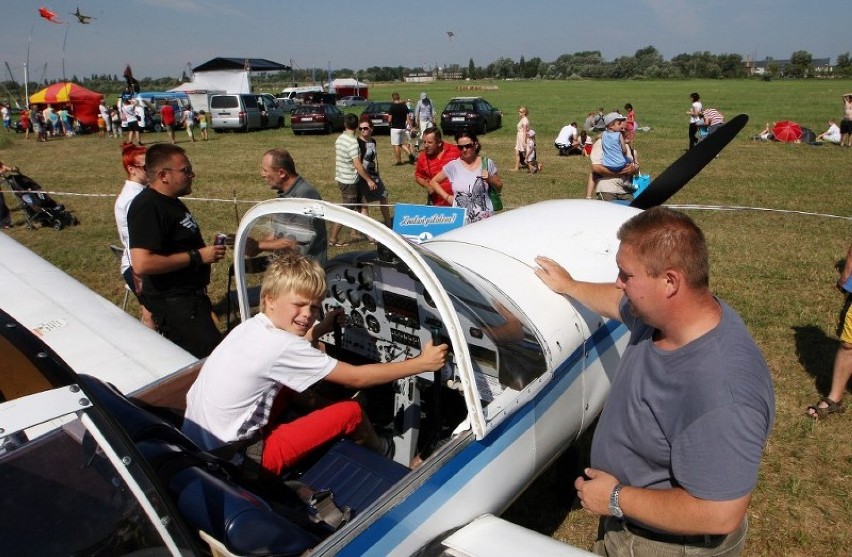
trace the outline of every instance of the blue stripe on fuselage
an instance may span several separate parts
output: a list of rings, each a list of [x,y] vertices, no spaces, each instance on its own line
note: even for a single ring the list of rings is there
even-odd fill
[[[548,384],[533,400],[526,404],[487,435],[483,440],[474,442],[448,461],[432,476],[403,501],[380,518],[365,531],[341,549],[339,555],[387,555],[430,516],[437,511],[466,484],[534,425],[536,410],[541,414],[547,411],[582,372],[584,348],[588,348],[587,361],[593,361],[612,348],[617,340],[627,333],[627,329],[618,321],[610,320],[592,334],[591,342],[577,348],[556,370],[556,379]]]

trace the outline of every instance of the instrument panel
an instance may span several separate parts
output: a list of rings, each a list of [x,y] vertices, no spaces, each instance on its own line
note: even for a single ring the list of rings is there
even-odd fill
[[[410,270],[398,262],[381,261],[375,254],[362,254],[331,260],[327,266],[328,297],[323,301],[323,309],[327,311],[336,307],[342,307],[347,317],[339,335],[328,334],[321,340],[331,344],[342,343],[338,348],[374,362],[394,362],[417,356],[424,345],[432,339],[447,343],[446,329],[432,299]],[[481,371],[496,373],[496,347],[487,335],[462,314],[458,314],[472,353],[481,356],[476,358],[479,367],[486,367]]]

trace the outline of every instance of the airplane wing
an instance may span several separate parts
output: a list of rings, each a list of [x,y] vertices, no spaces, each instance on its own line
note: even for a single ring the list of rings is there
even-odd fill
[[[463,555],[467,557],[514,557],[520,555],[545,555],[555,557],[580,557],[594,555],[586,551],[512,523],[490,514],[485,514],[458,530],[442,541],[442,546],[449,550],[451,555]]]
[[[36,333],[74,369],[79,373],[90,374],[113,384],[123,392],[130,393],[179,369],[195,362],[195,357],[146,327],[125,312],[5,234],[0,235],[0,306],[20,323]],[[118,269],[108,268],[104,272],[113,273],[117,281],[121,280]]]

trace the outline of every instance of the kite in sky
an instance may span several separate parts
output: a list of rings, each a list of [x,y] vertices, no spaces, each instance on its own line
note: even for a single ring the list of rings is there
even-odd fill
[[[452,39],[454,36],[454,32],[450,31],[448,31],[446,32],[449,40],[453,40]]]
[[[63,22],[57,19],[58,15],[43,6],[38,10],[40,16],[50,22],[58,24],[62,24]]]
[[[80,11],[79,6],[77,6],[76,12],[69,14],[75,16],[81,24],[89,24],[91,19],[98,19],[94,17],[82,14]]]

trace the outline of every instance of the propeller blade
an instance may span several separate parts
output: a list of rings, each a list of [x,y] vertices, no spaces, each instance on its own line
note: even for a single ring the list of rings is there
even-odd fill
[[[706,166],[738,134],[747,123],[749,118],[746,114],[740,114],[724,124],[711,134],[707,136],[684,154],[654,179],[644,192],[629,204],[633,207],[644,209],[663,204],[674,195]]]

